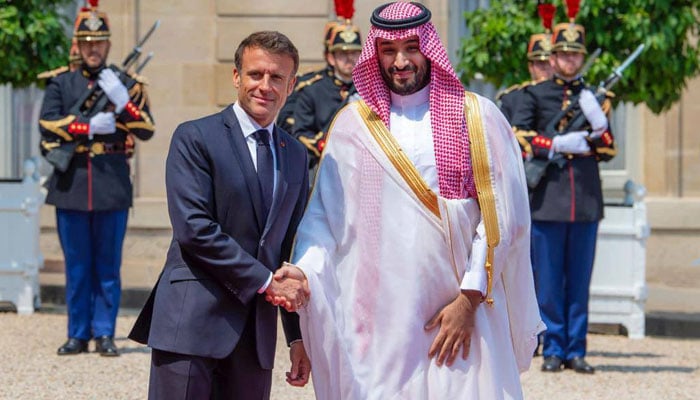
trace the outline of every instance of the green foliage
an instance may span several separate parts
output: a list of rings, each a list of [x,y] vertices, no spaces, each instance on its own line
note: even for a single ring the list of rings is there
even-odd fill
[[[586,40],[589,53],[599,47],[603,51],[585,77],[588,82],[597,83],[603,80],[642,42],[646,45],[644,52],[624,73],[622,79],[614,88],[618,100],[646,104],[651,111],[657,114],[669,109],[679,99],[689,79],[698,75],[700,69],[698,39],[698,29],[700,25],[700,0],[582,0],[576,22],[586,27]],[[509,86],[529,79],[526,63],[526,47],[530,34],[544,31],[536,10],[537,1],[491,0],[489,9],[481,9],[465,13],[466,24],[472,35],[462,40],[459,53],[460,61],[458,66],[463,82],[467,83],[478,76],[498,87]],[[557,9],[554,24],[567,21],[564,0],[555,2]]]
[[[27,86],[36,81],[36,75],[40,72],[67,64],[70,42],[70,38],[66,36],[65,28],[70,22],[66,16],[60,14],[59,10],[62,5],[67,4],[69,0],[0,0],[0,84],[10,83],[17,88]]]

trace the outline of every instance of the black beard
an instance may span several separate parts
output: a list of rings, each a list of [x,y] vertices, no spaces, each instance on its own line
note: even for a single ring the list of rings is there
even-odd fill
[[[385,83],[393,93],[403,96],[409,95],[419,91],[428,85],[431,76],[430,63],[428,64],[424,75],[416,75],[417,81],[400,86],[395,85],[389,74],[399,71],[396,67],[390,67],[388,71],[386,71],[382,68],[380,68],[381,75]],[[415,72],[419,71],[417,67],[410,65],[402,70],[410,70]]]

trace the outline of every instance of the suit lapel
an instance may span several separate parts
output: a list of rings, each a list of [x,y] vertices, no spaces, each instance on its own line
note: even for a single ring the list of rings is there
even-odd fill
[[[263,236],[272,225],[279,214],[278,209],[281,205],[286,193],[288,185],[287,182],[287,176],[289,168],[288,163],[289,158],[287,151],[287,144],[285,140],[281,135],[276,125],[274,129],[275,141],[275,149],[277,161],[277,180],[269,217]]]
[[[265,216],[263,214],[263,207],[260,187],[256,171],[247,145],[234,112],[233,111],[231,105],[222,111],[225,126],[227,127],[228,138],[241,170],[249,192],[259,229],[262,231],[264,227]]]

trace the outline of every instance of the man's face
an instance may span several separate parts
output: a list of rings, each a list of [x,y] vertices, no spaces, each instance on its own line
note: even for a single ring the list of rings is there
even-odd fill
[[[78,41],[78,48],[84,64],[91,69],[95,69],[105,64],[110,47],[110,40],[98,40],[96,41]]]
[[[549,60],[537,60],[528,62],[528,67],[532,80],[537,81],[550,79],[553,75],[552,65],[551,67]]]
[[[352,78],[352,71],[362,51],[356,50],[338,50],[328,54],[327,61],[333,67],[336,74],[344,81],[349,82]]]
[[[584,56],[582,53],[574,52],[553,52],[550,57],[550,63],[555,73],[567,80],[575,78],[582,65],[584,60]]]
[[[263,127],[269,125],[274,119],[294,87],[296,79],[293,73],[294,62],[291,56],[273,54],[259,48],[247,48],[242,52],[240,72],[235,66],[233,72],[234,85],[238,92],[238,102],[251,118]]]
[[[430,78],[429,69],[429,61],[420,51],[418,37],[415,35],[402,40],[397,40],[377,39],[376,43],[380,70],[382,77],[392,92],[401,95],[408,95],[416,92],[425,87],[428,83]]]

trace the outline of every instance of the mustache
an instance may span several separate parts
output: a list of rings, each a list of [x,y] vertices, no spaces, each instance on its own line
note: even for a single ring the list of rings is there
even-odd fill
[[[389,67],[388,72],[391,74],[399,72],[417,72],[417,66],[413,65],[408,65],[402,68],[398,68],[394,66]]]

